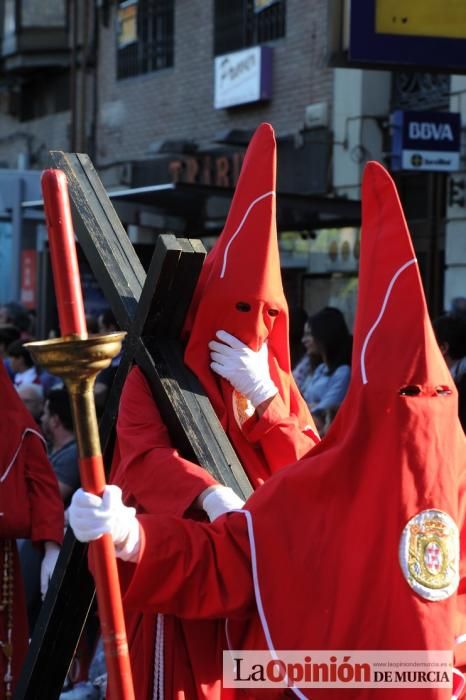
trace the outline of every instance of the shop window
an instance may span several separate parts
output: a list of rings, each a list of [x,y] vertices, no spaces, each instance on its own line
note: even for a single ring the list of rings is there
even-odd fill
[[[215,0],[214,54],[218,55],[235,51],[266,42],[285,36],[285,26],[286,0]]]
[[[174,42],[174,0],[125,0],[119,2],[117,10],[118,15],[117,28],[117,78],[121,79],[154,71],[173,66]]]
[[[70,106],[70,99],[69,76],[67,72],[55,74],[48,74],[45,83],[43,77],[38,78],[34,78],[22,84],[19,94],[19,101],[17,115],[20,121],[28,121],[69,110]]]

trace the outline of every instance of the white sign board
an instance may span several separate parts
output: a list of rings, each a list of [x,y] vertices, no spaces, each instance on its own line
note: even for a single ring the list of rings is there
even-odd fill
[[[272,53],[271,47],[255,47],[216,57],[214,68],[214,108],[219,109],[266,100],[271,97]]]

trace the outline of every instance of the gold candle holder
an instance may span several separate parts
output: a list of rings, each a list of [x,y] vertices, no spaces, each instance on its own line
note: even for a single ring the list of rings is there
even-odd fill
[[[118,332],[106,335],[94,335],[90,337],[75,335],[50,340],[28,343],[27,347],[37,362],[52,373],[62,378],[69,392],[78,447],[81,482],[83,489],[94,494],[101,495],[105,487],[105,475],[100,444],[93,389],[95,378],[99,372],[107,367],[120,350],[125,333]],[[113,543],[110,534],[90,543],[91,550],[95,552],[95,567],[94,574],[101,624],[101,630],[110,682],[116,700],[135,700],[127,644],[123,610]]]
[[[97,374],[110,365],[111,361],[120,351],[126,332],[116,332],[110,334],[90,336],[86,338],[69,336],[49,340],[29,342],[25,345],[31,353],[36,362],[53,374],[62,378],[69,392],[80,459],[99,455],[101,451],[93,388]]]

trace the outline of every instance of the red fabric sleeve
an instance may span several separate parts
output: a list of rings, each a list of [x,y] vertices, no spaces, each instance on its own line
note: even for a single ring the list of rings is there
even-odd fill
[[[210,524],[199,523],[172,517],[139,516],[142,529],[141,549],[138,563],[125,565],[132,570],[132,577],[124,599],[124,604],[129,608],[151,612],[155,610],[187,619],[241,618],[248,617],[255,607],[246,519],[240,514],[231,513]]]
[[[147,382],[141,370],[136,367],[131,370],[125,383],[121,397],[117,428],[117,443],[115,451],[112,481],[122,488],[126,502],[136,505],[141,512],[174,515],[182,516],[203,490],[217,482],[205,469],[181,457],[172,444],[167,430],[163,422]]]
[[[319,441],[319,437],[311,429],[307,430],[300,426],[297,416],[290,414],[278,393],[258,420],[254,415],[242,427],[243,432],[248,441],[261,447],[271,474],[288,464],[293,464],[306,455]]]
[[[29,495],[29,506],[31,510],[31,538],[32,542],[47,541],[53,541],[59,544],[63,542],[64,526],[64,511],[63,502],[59,491],[58,482],[46,454],[44,446],[37,436],[33,434],[27,434],[19,457],[24,461],[25,474]]]

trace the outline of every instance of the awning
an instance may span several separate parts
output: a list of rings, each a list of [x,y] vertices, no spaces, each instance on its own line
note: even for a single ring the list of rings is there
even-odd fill
[[[203,232],[211,234],[221,230],[235,189],[198,184],[176,183],[163,184],[109,191],[108,195],[118,209],[118,202],[126,202],[146,207],[154,208],[161,214],[185,219],[187,233],[190,229],[198,235]],[[360,201],[339,197],[278,192],[277,197],[277,218],[279,231],[292,230],[309,230],[323,228],[338,228],[348,226],[359,226],[361,219],[361,208]],[[23,211],[43,206],[41,200],[23,202]]]
[[[208,185],[181,183],[172,183],[164,185],[158,185],[122,190],[109,193],[110,199],[143,204],[163,209],[166,214],[196,220],[196,229],[200,228],[208,232],[221,228],[234,192],[234,188],[217,187]],[[318,195],[305,195],[279,192],[277,196],[277,217],[279,230],[307,229],[350,226],[359,226],[361,219],[361,208],[360,201],[339,197],[329,197]]]

